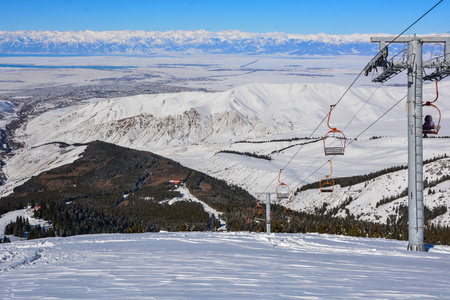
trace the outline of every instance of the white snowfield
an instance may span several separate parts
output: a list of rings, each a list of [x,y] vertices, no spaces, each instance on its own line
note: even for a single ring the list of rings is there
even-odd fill
[[[2,299],[293,299],[449,299],[450,263],[450,246],[434,246],[427,252],[412,252],[406,250],[407,242],[388,240],[312,234],[290,234],[226,233],[189,232],[185,233],[163,233],[92,235],[34,240],[0,245],[0,288]]]

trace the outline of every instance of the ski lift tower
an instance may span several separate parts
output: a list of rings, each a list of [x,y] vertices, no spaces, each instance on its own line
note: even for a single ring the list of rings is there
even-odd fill
[[[271,193],[269,192],[263,192],[259,193],[256,193],[259,195],[258,199],[263,198],[262,196],[265,195],[265,201],[265,202],[261,200],[260,203],[265,203],[266,205],[266,232],[267,234],[271,234]],[[257,203],[259,203],[258,201],[257,199]]]
[[[374,69],[381,67],[382,73],[372,80],[374,82],[384,82],[406,69],[408,86],[407,95],[408,125],[408,225],[409,239],[408,250],[417,251],[425,251],[423,234],[424,228],[423,180],[423,160],[422,137],[422,89],[424,80],[440,80],[450,75],[450,37],[419,37],[415,35],[407,37],[372,37],[370,42],[379,42],[380,52],[368,63],[364,70],[366,76]],[[434,61],[423,63],[422,54],[423,43],[444,44],[444,56]],[[392,43],[407,43],[406,61],[395,62],[387,59],[388,53],[388,45]],[[423,68],[434,68],[435,71],[424,77],[423,72]]]

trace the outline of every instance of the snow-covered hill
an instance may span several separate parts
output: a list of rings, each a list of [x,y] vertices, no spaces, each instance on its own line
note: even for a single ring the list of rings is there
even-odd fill
[[[378,45],[370,43],[370,37],[380,35],[379,34],[328,35],[323,33],[306,35],[279,33],[250,33],[232,30],[213,32],[203,30],[193,31],[170,31],[164,32],[142,31],[105,31],[99,32],[86,30],[88,31],[69,31],[65,32],[49,31],[0,31],[0,54],[27,53],[97,55],[125,54],[130,55],[150,55],[168,53],[181,53],[242,54],[250,55],[259,54],[308,55],[353,55],[363,53],[367,55],[373,55],[378,49]]]
[[[164,233],[87,235],[61,238],[55,238],[0,244],[0,288],[3,298],[38,299],[79,299],[83,298],[96,299],[286,299],[294,298],[310,299],[450,299],[449,279],[450,257],[450,246],[434,246],[427,252],[412,252],[406,250],[407,242],[400,241],[311,234],[206,233],[193,233]]]
[[[313,140],[303,139],[309,136],[327,114],[330,104],[335,103],[345,91],[346,87],[330,84],[250,84],[223,92],[212,93],[190,92],[171,94],[143,95],[123,98],[97,99],[86,101],[80,105],[48,112],[34,119],[16,133],[16,137],[27,146],[8,160],[4,170],[7,177],[7,184],[1,187],[3,193],[10,192],[13,186],[42,171],[73,161],[80,153],[77,146],[61,149],[56,145],[37,146],[52,142],[81,143],[100,140],[131,148],[153,152],[180,162],[187,166],[245,188],[255,195],[264,191],[275,192],[279,170],[284,168],[281,179],[294,190],[306,183],[316,181],[331,172],[323,154],[323,144],[320,138],[329,130],[325,121],[318,127]],[[365,129],[407,93],[404,87],[361,87],[352,88],[333,111],[330,121],[332,126],[343,130],[349,139],[359,136],[359,140],[351,140],[344,156],[333,159],[333,177],[360,175],[407,163],[406,116],[403,102],[397,106],[380,121],[360,136]],[[305,210],[313,210],[326,202],[330,209],[341,205],[350,196],[355,200],[352,204],[342,208],[339,214],[344,214],[346,209],[360,219],[384,222],[389,216],[393,216],[400,204],[405,203],[406,199],[399,199],[388,205],[375,206],[378,201],[401,193],[406,187],[406,170],[351,187],[338,189],[331,195],[325,195],[313,190],[298,194],[295,200],[295,208]],[[424,158],[428,159],[448,153],[448,139],[424,139]],[[429,208],[447,204],[450,197],[448,185],[443,183],[433,189],[436,193],[424,201]],[[428,164],[424,176],[431,181],[448,174],[448,160]],[[445,101],[438,101],[443,117],[441,135],[450,135],[445,116],[450,110],[450,104]],[[425,85],[424,90],[424,99],[435,99],[434,85]],[[238,154],[244,152],[270,156],[272,161],[243,155]],[[440,95],[450,93],[450,84],[444,81],[440,86]],[[450,217],[447,213],[443,220],[435,221],[447,225]]]
[[[336,186],[335,190],[331,193],[321,194],[318,189],[312,189],[299,193],[294,199],[294,205],[296,209],[313,213],[317,209],[322,208],[324,204],[328,205],[327,210],[339,209],[336,215],[344,218],[348,215],[353,215],[360,220],[383,223],[386,223],[388,219],[395,220],[399,217],[399,206],[408,206],[408,196],[397,197],[408,188],[408,170],[402,170],[380,176],[374,179],[348,187],[343,188]],[[424,205],[430,209],[441,206],[450,207],[450,180],[424,189]],[[445,176],[450,176],[450,159],[446,158],[425,165],[424,170],[424,180],[431,182],[437,181]],[[432,220],[426,220],[437,225],[446,226],[450,226],[450,210],[446,210],[448,211]],[[388,198],[398,198],[385,204],[381,201]]]
[[[178,147],[195,145],[201,142],[206,145],[220,143],[227,143],[249,139],[270,137],[279,134],[289,134],[293,137],[307,137],[320,122],[329,110],[329,105],[345,91],[345,87],[331,84],[292,84],[286,85],[253,84],[243,86],[223,92],[213,93],[194,92],[171,94],[143,95],[130,97],[88,101],[82,105],[49,112],[40,116],[28,123],[24,132],[24,139],[30,147],[59,140],[68,143],[94,141],[98,139],[134,148],[152,149],[156,146],[165,147]],[[393,103],[403,96],[404,88],[387,88],[377,92],[369,106],[352,121],[357,125],[366,124],[375,120]],[[374,92],[375,88],[359,87],[351,90],[348,95],[347,104],[341,109],[336,109],[333,113],[333,121],[344,126],[363,104],[368,97]],[[400,126],[389,132],[400,134],[404,128]],[[360,128],[352,127],[348,132],[355,135]],[[404,116],[396,116],[393,121],[400,123]]]

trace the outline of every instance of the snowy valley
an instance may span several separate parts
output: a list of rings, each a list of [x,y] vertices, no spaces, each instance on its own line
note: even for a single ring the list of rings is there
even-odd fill
[[[186,166],[244,188],[255,196],[262,192],[275,192],[279,170],[284,168],[281,179],[295,191],[306,183],[316,182],[330,172],[323,150],[322,135],[328,130],[323,118],[329,110],[329,105],[345,92],[345,87],[327,83],[308,83],[304,84],[250,84],[222,92],[209,93],[195,92],[133,96],[120,98],[86,100],[78,105],[50,111],[35,118],[16,132],[16,139],[26,146],[9,159],[3,168],[8,180],[1,188],[3,194],[9,194],[13,187],[42,172],[73,161],[83,151],[84,147],[67,147],[62,149],[49,143],[57,142],[70,144],[83,143],[99,140],[139,150],[150,151],[179,162]],[[351,90],[343,101],[333,112],[331,119],[332,125],[344,130],[350,142],[345,156],[333,159],[333,177],[343,177],[367,174],[391,167],[406,165],[406,120],[403,101],[361,135],[368,126],[375,121],[404,95],[405,87],[356,87]],[[344,218],[348,213],[360,220],[385,223],[388,218],[395,218],[401,205],[406,205],[406,196],[382,205],[376,203],[401,194],[407,186],[406,170],[401,170],[341,189],[338,185],[333,194],[321,194],[317,188],[297,193],[293,202],[297,211],[313,212],[326,204],[329,211],[340,207],[335,214]],[[448,205],[449,193],[448,180],[425,190],[425,205],[431,209]],[[424,140],[424,159],[431,159],[448,154],[448,138],[430,138]],[[426,164],[424,178],[432,183],[449,175],[448,158]],[[450,215],[448,211],[432,222],[447,227]],[[434,98],[434,85],[425,85],[425,97]],[[441,95],[446,95],[450,88],[446,81],[440,85]],[[450,110],[446,101],[439,103],[443,114]],[[244,155],[245,152],[270,157],[270,160]],[[449,131],[444,124],[441,136],[447,136]],[[353,201],[342,206],[350,197]]]

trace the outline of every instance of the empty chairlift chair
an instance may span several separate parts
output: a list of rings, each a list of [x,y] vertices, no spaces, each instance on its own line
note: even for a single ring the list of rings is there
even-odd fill
[[[331,176],[332,174],[332,164],[330,160],[329,162],[331,171],[329,175],[325,175],[319,182],[319,186],[321,194],[322,193],[332,193],[334,190],[334,180]]]
[[[292,194],[290,189],[288,185],[280,181],[280,178],[282,170],[280,170],[279,176],[278,178],[279,184],[276,189],[276,193],[277,199],[283,201],[284,212],[287,213],[293,213],[294,209],[294,204]]]
[[[256,205],[253,210],[254,211],[254,215],[255,221],[265,221],[265,211],[263,207],[262,207],[257,198],[256,203]]]
[[[265,210],[259,201],[259,196],[256,200],[256,205],[253,209],[251,214],[247,216],[247,222],[245,223],[249,224],[251,232],[253,229],[257,232],[259,232],[263,231],[262,227],[266,220],[265,217]]]
[[[294,211],[294,204],[292,196],[291,198],[290,198],[286,201],[285,201],[283,206],[284,208],[284,212],[287,213],[293,213]]]
[[[290,197],[290,189],[288,185],[280,181],[280,178],[282,170],[280,170],[279,176],[278,178],[279,184],[276,188],[276,195],[278,200],[288,200]]]
[[[330,111],[328,115],[328,119],[327,124],[330,129],[325,135],[323,138],[324,148],[324,152],[326,156],[333,155],[344,155],[345,148],[346,144],[346,138],[343,132],[335,128],[332,128],[329,124],[331,113],[334,107],[334,105],[330,105]]]

